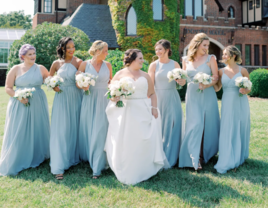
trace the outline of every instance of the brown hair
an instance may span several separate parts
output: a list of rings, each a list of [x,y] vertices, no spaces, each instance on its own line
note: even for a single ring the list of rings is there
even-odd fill
[[[193,62],[194,60],[194,56],[196,55],[198,48],[204,40],[209,40],[209,37],[204,33],[199,33],[194,36],[194,37],[191,41],[189,45],[188,53],[187,58],[188,56],[188,61],[189,61]]]
[[[132,62],[136,60],[134,59],[136,59],[138,55],[136,54],[141,53],[142,53],[141,50],[137,49],[127,49],[129,50],[125,51],[124,55],[124,59],[123,61],[125,66],[127,66],[131,65]]]
[[[165,50],[169,50],[168,54],[169,58],[172,54],[171,44],[170,41],[169,41],[165,39],[162,39],[160,40],[156,43],[154,47],[156,47],[158,45],[162,45],[163,46]]]
[[[234,60],[236,63],[241,64],[242,62],[241,54],[240,50],[236,47],[232,45],[228,46],[223,50],[226,50],[227,53],[230,58],[233,58],[234,54],[236,56]],[[224,62],[222,59],[220,62],[224,63]]]

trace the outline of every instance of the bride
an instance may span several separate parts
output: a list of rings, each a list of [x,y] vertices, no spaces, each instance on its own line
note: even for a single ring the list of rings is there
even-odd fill
[[[137,49],[130,49],[125,52],[124,60],[125,68],[116,73],[112,81],[119,80],[123,78],[128,79],[135,85],[135,93],[123,100],[124,104],[124,107],[116,107],[116,103],[120,98],[118,97],[112,98],[107,107],[106,112],[109,124],[108,132],[106,142],[105,150],[107,154],[108,162],[111,168],[120,182],[133,185],[150,178],[163,168],[170,168],[163,150],[161,126],[161,121],[158,109],[157,108],[157,99],[152,81],[148,74],[140,70],[142,67],[144,61],[143,56],[141,51]]]

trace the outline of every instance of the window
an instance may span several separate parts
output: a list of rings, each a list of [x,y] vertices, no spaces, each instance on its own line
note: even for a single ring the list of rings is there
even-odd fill
[[[7,64],[8,62],[9,49],[12,43],[13,42],[0,42],[0,64]]]
[[[254,64],[255,66],[259,66],[260,65],[259,58],[260,57],[259,54],[259,45],[254,45]]]
[[[234,46],[238,48],[240,52],[242,52],[241,48],[242,50],[242,45],[241,44],[237,44]]]
[[[234,9],[231,5],[228,10],[228,18],[234,18],[235,17],[234,10]]]
[[[185,16],[193,16],[195,20],[197,16],[203,16],[203,0],[189,0],[185,1]]]
[[[127,35],[132,36],[137,35],[137,18],[136,13],[133,7],[131,5],[130,7],[127,14]]]
[[[260,0],[256,0],[256,8],[260,8]]]
[[[153,0],[153,19],[156,20],[163,20],[163,5],[162,0]]]
[[[249,10],[252,10],[253,8],[253,1],[249,1]]]
[[[267,49],[266,45],[263,45],[262,48],[262,66],[267,66],[267,60],[266,62],[267,56]]]
[[[52,13],[52,0],[44,0],[44,13]]]
[[[251,45],[245,45],[245,65],[251,65]]]

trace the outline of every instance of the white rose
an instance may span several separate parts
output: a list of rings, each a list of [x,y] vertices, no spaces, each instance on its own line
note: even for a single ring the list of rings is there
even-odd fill
[[[84,80],[84,76],[82,73],[77,75],[76,76],[75,78],[77,82],[82,81]]]
[[[116,90],[115,93],[116,96],[121,96],[122,92],[121,92],[118,90]]]
[[[95,86],[96,83],[94,79],[91,79],[90,84],[90,85]]]

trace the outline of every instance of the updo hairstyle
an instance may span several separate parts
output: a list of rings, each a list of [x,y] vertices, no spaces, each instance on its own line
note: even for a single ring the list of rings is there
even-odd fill
[[[94,41],[88,52],[91,56],[97,56],[101,54],[104,47],[107,46],[108,48],[108,44],[106,42],[99,40],[95,40],[97,41]]]
[[[124,56],[124,60],[123,61],[125,66],[130,66],[133,61],[135,61],[136,57],[137,59],[138,53],[141,53],[141,50],[137,49],[129,49],[125,52]]]
[[[230,58],[233,58],[235,54],[235,56],[236,56],[234,60],[236,63],[241,64],[242,62],[241,54],[240,50],[236,47],[232,45],[228,46],[224,49]],[[224,62],[222,59],[220,62],[224,63]]]
[[[26,44],[22,45],[19,51],[19,57],[21,61],[23,61],[25,60],[21,57],[24,55],[26,55],[29,50],[34,50],[36,53],[36,48],[33,46],[29,44]]]
[[[156,43],[154,47],[156,47],[158,45],[162,45],[163,46],[165,50],[169,50],[168,55],[169,58],[172,54],[171,44],[170,41],[169,41],[165,39],[162,39],[160,40]]]

